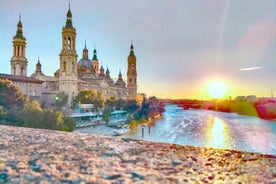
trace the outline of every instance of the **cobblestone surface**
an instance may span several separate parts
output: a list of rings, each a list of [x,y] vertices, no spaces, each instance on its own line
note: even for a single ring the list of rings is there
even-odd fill
[[[3,126],[0,126],[0,183],[40,183],[44,184],[51,183],[147,183],[237,183],[276,183],[276,156],[242,152],[229,150],[223,150],[159,143],[155,143],[146,141],[99,136],[76,133],[68,133],[55,131]]]

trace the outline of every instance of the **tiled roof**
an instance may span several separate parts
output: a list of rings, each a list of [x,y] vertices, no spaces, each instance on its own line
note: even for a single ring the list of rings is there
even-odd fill
[[[35,79],[31,77],[23,76],[14,75],[6,74],[0,74],[0,79],[6,79],[17,82],[23,82],[34,83],[38,83],[42,84],[43,82],[43,81]]]

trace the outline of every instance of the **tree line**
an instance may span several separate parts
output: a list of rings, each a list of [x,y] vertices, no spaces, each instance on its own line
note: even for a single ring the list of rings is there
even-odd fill
[[[69,117],[62,111],[63,107],[67,106],[68,99],[68,95],[63,92],[57,93],[54,97],[54,104],[50,107],[46,108],[40,105],[38,101],[31,99],[23,94],[18,87],[8,80],[4,80],[0,79],[0,124],[5,125],[9,125],[27,127],[49,129],[67,131],[72,131],[76,128],[76,123],[75,119]],[[85,90],[87,91],[80,91],[77,96],[73,100],[72,107],[75,108],[79,104],[93,104],[94,111],[98,112],[102,110],[103,116],[103,120],[108,123],[111,112],[115,110],[123,110],[127,111],[130,117],[128,123],[135,122],[135,123],[143,122],[161,115],[164,111],[164,103],[155,97],[148,98],[144,95],[142,104],[138,105],[136,100],[128,100],[116,99],[115,96],[111,96],[107,99],[105,99],[104,94],[100,91]]]
[[[74,119],[69,117],[60,110],[61,109],[56,107],[50,108],[42,108],[40,104],[35,100],[33,100],[28,97],[23,95],[19,88],[12,83],[12,82],[8,80],[4,80],[0,79],[0,125],[7,125],[27,127],[48,129],[66,131],[72,131],[75,129],[76,123]]]

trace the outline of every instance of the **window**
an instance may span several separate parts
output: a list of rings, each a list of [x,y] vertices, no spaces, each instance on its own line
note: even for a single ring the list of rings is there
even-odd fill
[[[67,46],[68,46],[68,50],[72,49],[71,48],[71,41],[70,37],[68,37]]]

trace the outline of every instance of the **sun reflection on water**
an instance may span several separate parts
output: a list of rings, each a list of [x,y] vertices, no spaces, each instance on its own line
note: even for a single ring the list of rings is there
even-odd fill
[[[230,134],[228,126],[222,119],[215,117],[211,116],[213,117],[210,117],[208,122],[207,123],[207,130],[206,135],[207,141],[206,145],[207,147],[220,148],[231,148],[230,142]]]

